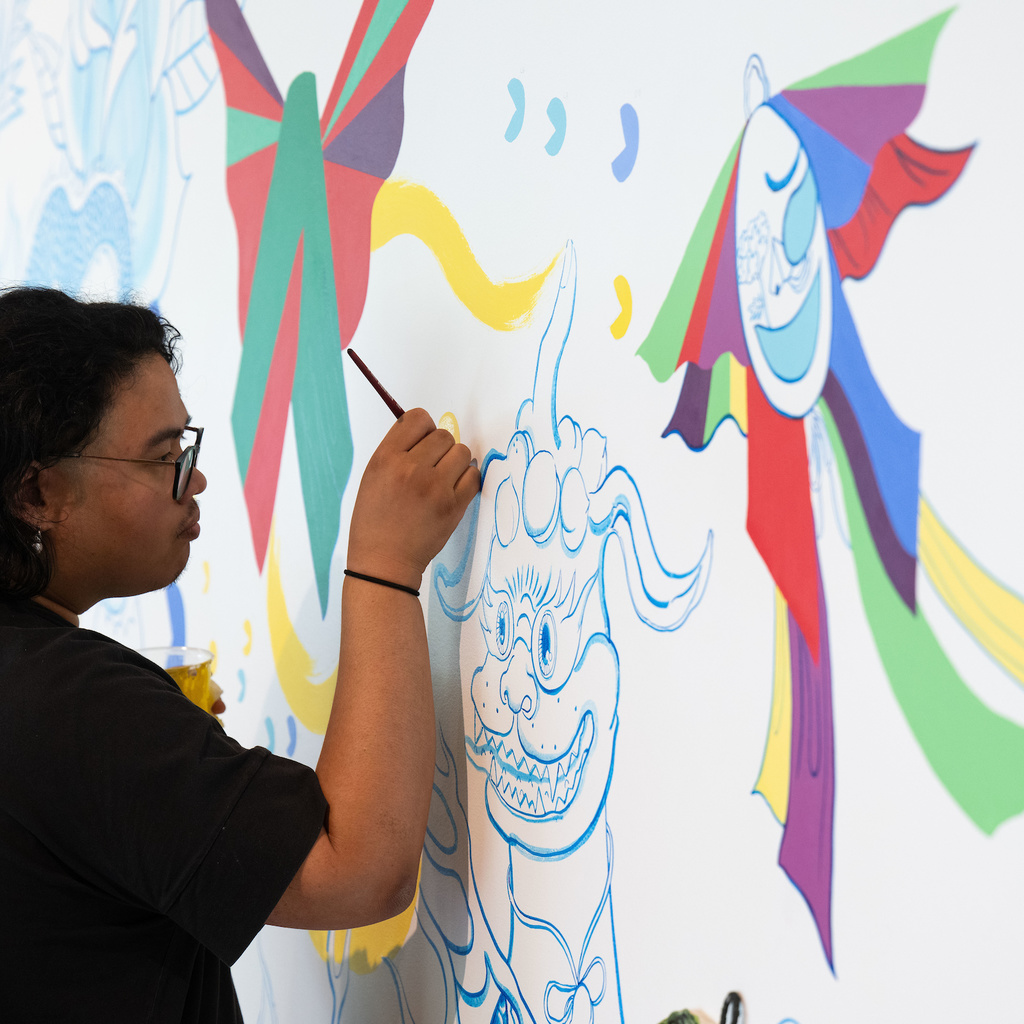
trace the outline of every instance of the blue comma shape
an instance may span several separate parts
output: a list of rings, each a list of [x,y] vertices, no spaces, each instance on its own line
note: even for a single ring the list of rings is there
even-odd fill
[[[506,129],[504,137],[509,142],[514,141],[522,131],[525,115],[525,91],[522,82],[516,78],[512,78],[509,82],[507,88],[516,108]]]
[[[562,101],[556,97],[551,100],[547,108],[547,115],[555,130],[545,146],[547,153],[552,156],[556,155],[560,150],[564,142],[566,131],[566,113]]]
[[[613,174],[619,182],[625,181],[633,170],[637,156],[639,139],[639,125],[638,116],[634,108],[629,104],[624,104],[620,109],[620,115],[625,143],[624,149],[613,161],[611,166]]]

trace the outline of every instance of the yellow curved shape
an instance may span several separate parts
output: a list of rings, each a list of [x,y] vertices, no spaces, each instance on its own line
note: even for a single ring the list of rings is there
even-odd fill
[[[788,614],[788,606],[780,591],[776,587],[775,614],[775,651],[772,708],[762,768],[754,790],[762,795],[781,824],[785,824],[788,814],[792,727],[792,684]]]
[[[417,900],[413,900],[409,907],[399,915],[376,924],[352,929],[348,931],[310,931],[309,935],[321,959],[327,962],[329,958],[335,963],[341,963],[346,953],[346,936],[348,936],[347,951],[350,969],[357,974],[370,974],[379,967],[385,957],[392,957],[403,946],[411,927]],[[419,878],[416,885],[418,894]]]
[[[275,536],[276,523],[272,521],[267,562],[267,606],[269,633],[275,666],[281,688],[290,707],[299,721],[312,733],[325,734],[335,689],[338,669],[337,663],[326,678],[316,683],[315,661],[303,645],[290,619],[281,583],[279,546]]]
[[[918,554],[919,560],[935,590],[958,619],[984,649],[1019,683],[1024,684],[1024,600],[1006,588],[979,566],[942,524],[922,494],[919,498],[918,525]]]
[[[438,196],[424,186],[398,179],[384,181],[374,203],[371,226],[371,250],[376,250],[398,235],[409,234],[420,239],[434,253],[455,295],[478,320],[496,330],[512,330],[528,323],[544,282],[561,257],[561,249],[543,270],[525,278],[496,284],[485,274],[454,217]]]
[[[251,653],[253,638],[251,621],[247,618],[243,623],[243,628],[246,638],[245,644],[244,644],[242,649],[243,655],[247,656]]]
[[[621,339],[625,334],[630,324],[632,315],[632,301],[631,290],[627,279],[620,275],[615,278],[613,283],[616,294],[621,307],[621,313],[610,326],[611,333],[616,340]]]

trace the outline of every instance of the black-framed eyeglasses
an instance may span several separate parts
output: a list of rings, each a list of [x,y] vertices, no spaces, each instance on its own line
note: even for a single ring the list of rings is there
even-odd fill
[[[82,453],[72,453],[60,457],[62,458],[87,458],[108,461],[117,461],[158,465],[174,466],[175,470],[172,492],[174,501],[179,501],[186,492],[197,461],[204,431],[203,427],[186,426],[182,430],[193,432],[195,436],[193,443],[185,448],[173,463],[162,460],[138,459],[93,455]]]

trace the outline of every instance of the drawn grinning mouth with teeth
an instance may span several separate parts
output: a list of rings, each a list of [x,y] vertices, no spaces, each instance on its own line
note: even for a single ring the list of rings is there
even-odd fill
[[[520,745],[509,737],[498,736],[485,729],[479,715],[474,715],[474,739],[466,738],[469,755],[479,769],[487,771],[491,786],[505,805],[518,814],[532,818],[554,817],[563,812],[574,799],[582,781],[586,761],[593,743],[595,731],[592,714],[588,712],[583,717],[568,751],[559,758],[549,762],[539,760],[525,753]]]

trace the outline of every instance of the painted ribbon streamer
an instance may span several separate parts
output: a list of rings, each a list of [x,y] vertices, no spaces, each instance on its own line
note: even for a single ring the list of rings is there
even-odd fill
[[[834,419],[826,408],[824,418],[835,452],[847,509],[860,592],[871,631],[895,695],[918,744],[947,791],[981,830],[991,834],[1002,822],[1024,811],[1024,729],[990,710],[966,685],[942,650],[922,613],[909,610],[891,583],[871,538],[866,516],[857,493],[853,473]]]

